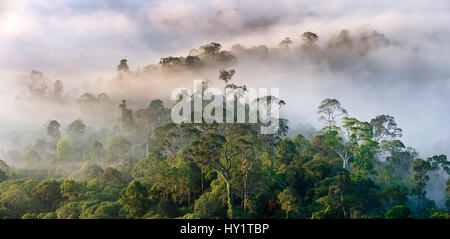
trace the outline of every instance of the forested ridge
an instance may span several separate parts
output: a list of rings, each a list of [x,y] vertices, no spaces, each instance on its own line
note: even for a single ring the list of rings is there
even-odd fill
[[[152,99],[146,108],[131,108],[125,98],[110,112],[117,112],[113,126],[92,128],[80,118],[64,126],[55,118],[45,124],[45,135],[21,149],[3,150],[0,165],[0,218],[44,219],[143,218],[149,219],[168,218],[285,218],[339,219],[396,218],[450,218],[450,178],[440,194],[445,195],[442,206],[428,198],[430,181],[446,179],[450,173],[450,163],[445,155],[423,156],[401,141],[403,131],[391,115],[381,114],[366,122],[353,117],[350,109],[336,99],[329,98],[317,103],[317,118],[324,127],[306,135],[298,134],[289,138],[288,119],[281,118],[275,134],[260,134],[261,123],[184,123],[176,124],[171,121],[171,106],[159,99]],[[267,50],[263,47],[247,49],[235,45],[234,52],[222,51],[219,43],[210,43],[184,57],[161,57],[159,70],[172,73],[186,70],[213,69],[217,77],[212,80],[223,83],[226,88],[244,89],[248,86],[234,84],[232,66],[236,63],[238,50],[256,55]],[[79,100],[80,104],[93,104],[108,110],[112,101],[106,93],[96,97],[87,92]],[[60,100],[63,86],[57,80],[52,93],[43,93],[48,89],[39,84],[29,88],[32,94]],[[304,43],[302,50],[315,58],[317,35],[307,31],[302,36]],[[119,78],[137,74],[129,69],[127,60],[123,58],[117,68]],[[288,50],[292,41],[288,37],[279,44],[279,51]],[[27,77],[37,83],[43,77],[42,73],[34,71]],[[388,44],[382,35],[373,32],[371,40]],[[281,105],[290,103],[274,97],[268,97],[270,102],[276,101]],[[156,71],[153,66],[146,69],[147,73]],[[203,106],[209,102],[204,99]]]

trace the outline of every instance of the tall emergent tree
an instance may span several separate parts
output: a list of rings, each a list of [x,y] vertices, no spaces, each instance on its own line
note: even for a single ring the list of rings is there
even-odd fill
[[[336,119],[340,116],[347,116],[348,114],[347,110],[343,108],[341,104],[338,100],[334,99],[331,99],[327,98],[322,101],[318,108],[317,113],[320,115],[319,120],[324,121],[327,123],[326,129],[329,130],[333,129],[331,128],[336,125]]]

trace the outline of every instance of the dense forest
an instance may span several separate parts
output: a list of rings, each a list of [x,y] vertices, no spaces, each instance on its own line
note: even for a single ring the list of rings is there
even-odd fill
[[[184,123],[176,124],[171,121],[171,103],[160,99],[149,99],[146,108],[132,108],[125,96],[116,103],[106,92],[96,96],[86,92],[77,101],[92,114],[103,112],[112,124],[92,125],[82,119],[75,119],[65,126],[57,119],[51,119],[45,125],[39,138],[19,149],[2,150],[0,165],[0,218],[45,219],[94,219],[143,218],[147,219],[176,218],[192,219],[201,218],[270,218],[341,219],[450,218],[450,179],[445,188],[428,187],[432,181],[446,180],[450,172],[450,163],[445,155],[422,156],[413,148],[407,146],[400,139],[403,133],[393,116],[386,114],[374,115],[372,120],[366,122],[353,117],[350,109],[336,99],[328,98],[320,102],[310,102],[317,105],[317,117],[323,127],[304,134],[290,133],[287,119],[281,118],[275,134],[260,134],[263,123]],[[310,31],[300,36],[304,44],[297,49],[290,49],[291,39],[286,37],[275,50],[262,46],[247,48],[237,44],[229,51],[221,50],[220,43],[211,43],[190,51],[187,57],[163,57],[159,64],[132,71],[126,59],[122,59],[117,67],[117,79],[125,87],[131,81],[147,75],[201,75],[203,71],[213,72],[215,79],[209,78],[205,83],[216,81],[228,88],[247,88],[234,82],[234,67],[242,56],[263,61],[270,51],[271,59],[279,59],[290,55],[303,56],[315,62],[324,60],[316,43],[319,37]],[[53,92],[45,83],[47,78],[38,70],[19,78],[26,84],[28,93],[22,99],[64,102],[63,83],[55,80]],[[382,47],[390,42],[381,34],[373,32],[352,38],[352,44],[358,41],[357,55],[362,55],[374,48]],[[342,31],[327,47],[335,52],[347,49],[350,36],[349,31]],[[444,195],[439,202],[429,199],[430,192]],[[268,95],[269,103],[276,101],[282,106],[290,103]],[[19,135],[13,135],[12,142],[18,141]],[[203,100],[204,107],[210,102]],[[344,66],[329,64],[337,68]],[[227,111],[225,103],[222,111]]]

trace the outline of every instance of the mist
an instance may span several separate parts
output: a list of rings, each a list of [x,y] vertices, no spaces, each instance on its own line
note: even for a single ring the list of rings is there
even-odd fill
[[[1,48],[2,102],[6,108],[2,112],[2,128],[11,129],[11,122],[18,128],[28,129],[28,124],[43,124],[50,118],[70,119],[84,117],[76,108],[58,115],[61,109],[54,105],[31,106],[27,108],[14,106],[14,98],[23,90],[16,86],[17,76],[29,73],[33,69],[43,72],[51,82],[57,80],[63,81],[67,99],[63,108],[77,100],[82,93],[89,92],[97,94],[104,92],[118,98],[131,98],[140,90],[136,104],[147,104],[151,98],[164,97],[175,87],[192,85],[193,77],[184,76],[180,79],[161,80],[157,75],[147,81],[117,89],[114,85],[115,67],[120,59],[126,58],[133,70],[153,64],[157,65],[160,57],[174,55],[186,56],[189,50],[212,41],[221,43],[224,49],[229,50],[236,43],[248,48],[261,45],[276,49],[280,41],[289,36],[294,43],[289,47],[294,51],[301,46],[300,34],[309,30],[319,35],[318,45],[322,50],[322,62],[318,63],[291,56],[263,61],[238,56],[236,80],[253,87],[279,87],[281,96],[288,102],[285,110],[292,127],[308,124],[318,127],[315,110],[322,98],[338,98],[354,117],[368,120],[381,113],[392,114],[406,133],[402,140],[426,154],[437,148],[441,153],[448,153],[449,115],[446,111],[450,57],[448,47],[450,34],[447,27],[449,4],[445,1],[437,1],[432,4],[424,4],[418,0],[406,5],[363,3],[359,1],[344,1],[332,4],[304,2],[276,1],[266,7],[251,1],[242,3],[226,1],[198,2],[189,3],[182,1],[154,1],[147,3],[136,1],[120,4],[101,1],[93,6],[81,1],[70,1],[56,4],[49,1],[15,3],[11,1],[2,1]],[[342,44],[330,50],[331,41],[339,41],[339,35],[342,29],[348,29],[350,38],[358,38],[359,34],[376,31],[385,36],[390,44],[369,50],[363,55],[351,51],[360,46]],[[213,72],[202,78],[217,79]],[[3,130],[2,138],[8,137],[8,130]],[[50,115],[45,111],[54,111]]]
[[[66,137],[65,128],[76,119],[82,119],[93,139],[100,139],[99,130],[118,127],[120,114],[119,104],[125,99],[128,107],[135,112],[147,108],[153,99],[162,99],[166,108],[171,106],[170,94],[173,89],[181,87],[193,89],[195,80],[209,81],[210,86],[221,88],[224,84],[217,79],[221,69],[235,69],[233,84],[256,88],[279,88],[280,96],[286,103],[281,116],[289,120],[289,138],[299,134],[312,136],[325,125],[318,120],[317,107],[324,98],[337,98],[351,116],[367,122],[381,114],[391,115],[403,131],[402,142],[418,151],[420,159],[439,154],[450,155],[450,112],[448,108],[450,85],[450,3],[444,0],[431,3],[415,0],[405,4],[382,1],[377,2],[346,0],[332,3],[325,1],[268,0],[262,4],[258,1],[229,1],[221,0],[205,1],[161,0],[147,1],[135,0],[122,3],[102,0],[92,3],[88,1],[20,1],[0,0],[0,124],[0,150],[4,151],[27,148],[46,135],[46,127],[50,120],[57,120],[61,125],[62,138]],[[202,56],[203,46],[212,42],[220,43],[226,59],[221,62],[202,57],[202,65],[189,68],[184,66],[164,67],[161,57],[177,57],[183,61],[189,56]],[[447,178],[433,175],[427,188],[427,196],[440,206],[444,205],[443,192]],[[131,71],[123,72],[116,69],[122,59],[126,59]],[[84,166],[78,163],[68,166],[67,175]],[[307,31],[316,34],[318,39],[311,40],[301,36]],[[21,167],[13,162],[6,162],[14,167]],[[138,156],[144,158],[143,149]]]

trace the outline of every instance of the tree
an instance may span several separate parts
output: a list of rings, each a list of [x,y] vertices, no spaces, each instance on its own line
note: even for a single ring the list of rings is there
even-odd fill
[[[219,80],[223,81],[224,83],[224,93],[223,91],[224,101],[222,102],[226,102],[227,101],[226,97],[227,95],[227,91],[225,90],[233,84],[229,84],[229,83],[232,79],[232,78],[236,72],[236,71],[232,69],[230,70],[220,70],[219,76]],[[224,115],[226,115],[226,109],[224,106]]]
[[[327,123],[327,129],[331,131],[332,127],[336,124],[336,121],[337,117],[342,116],[346,116],[347,114],[347,110],[342,107],[340,102],[339,101],[335,99],[331,99],[327,98],[322,101],[318,108],[317,113],[320,114],[319,120],[324,121]]]
[[[426,193],[425,189],[428,182],[430,178],[428,174],[431,172],[441,170],[445,171],[450,176],[450,163],[445,155],[435,155],[430,157],[425,160],[418,158],[413,161],[413,170],[415,173],[414,178],[416,182],[412,190],[412,194],[417,196],[417,211],[420,211],[421,207],[421,202],[425,201],[426,197],[425,198]]]
[[[181,187],[181,191],[187,194],[187,207],[189,208],[191,207],[192,193],[197,192],[201,190],[200,186],[201,176],[200,169],[197,165],[192,158],[192,156],[185,153],[186,151],[182,155],[182,160],[178,166],[180,170],[179,173],[180,180],[179,181]]]
[[[67,179],[63,181],[63,182],[60,186],[61,194],[62,198],[70,202],[74,202],[78,200],[80,185],[76,182],[73,180]]]
[[[340,136],[339,131],[335,130],[329,130],[325,135],[327,144],[331,147],[333,151],[337,154],[342,161],[342,168],[347,169],[350,164],[350,160],[353,159],[354,155],[353,156],[352,149],[358,144],[353,140],[346,140]]]
[[[445,155],[435,155],[427,159],[431,164],[431,165],[434,170],[438,170],[440,169],[444,171],[447,175],[450,175],[450,161],[447,160],[447,156]]]
[[[103,156],[104,152],[104,149],[102,144],[96,140],[91,144],[91,145],[89,149],[89,155],[91,158],[92,159],[98,159]]]
[[[386,158],[387,167],[390,172],[395,175],[403,176],[409,173],[411,169],[413,159],[418,155],[412,148],[408,148],[399,140],[393,140],[391,141],[384,142],[381,148],[389,154]]]
[[[450,219],[450,213],[438,212],[434,213],[434,214],[430,216],[430,219]]]
[[[389,186],[383,190],[380,194],[380,198],[383,204],[383,207],[388,207],[402,205],[406,204],[408,200],[407,198],[408,194],[408,189],[405,185],[401,184],[395,184]]]
[[[57,209],[56,212],[58,219],[78,219],[80,215],[80,203],[78,202],[71,202],[64,205],[64,206]]]
[[[370,123],[366,122],[360,121],[354,118],[343,117],[343,128],[347,130],[347,134],[349,142],[353,142],[352,145],[353,147],[350,149],[353,155],[354,161],[351,165],[362,177],[368,174],[373,172],[374,149],[378,147],[378,144],[372,140],[373,134],[373,129]]]
[[[232,165],[231,160],[231,156],[229,153],[228,148],[223,147],[227,142],[229,147],[230,146],[225,137],[211,130],[201,137],[201,141],[196,141],[194,145],[197,145],[198,149],[194,151],[194,156],[199,156],[205,160],[208,166],[219,173],[226,184],[227,192],[228,214],[231,219],[232,215],[232,205],[231,182],[231,169]]]
[[[289,45],[293,43],[291,39],[288,37],[287,37],[279,43],[279,47],[282,49],[289,49]]]
[[[239,137],[235,146],[235,151],[238,153],[234,156],[237,158],[237,165],[242,175],[243,186],[242,201],[242,207],[244,211],[247,210],[249,201],[249,191],[248,187],[249,183],[249,175],[255,163],[258,159],[257,154],[258,143],[258,138],[253,135],[244,135],[246,136]]]
[[[6,177],[10,179],[15,177],[15,175],[11,168],[2,160],[0,160],[0,171],[2,171],[6,176]],[[0,180],[1,182],[1,178]]]
[[[413,171],[415,172],[414,177],[414,178],[416,182],[412,190],[412,194],[417,196],[417,211],[420,211],[421,203],[425,198],[426,193],[425,188],[430,178],[428,175],[429,172],[433,170],[433,169],[429,161],[426,161],[422,159],[418,158],[413,161]]]
[[[324,184],[329,187],[324,187],[324,189],[328,191],[326,195],[317,199],[316,202],[320,205],[325,206],[325,209],[318,212],[315,216],[321,214],[326,217],[331,216],[334,218],[341,218],[346,219],[350,217],[349,213],[351,206],[355,207],[356,205],[354,196],[352,194],[352,182],[348,172],[345,171],[340,173],[336,176],[331,178],[327,178],[318,184]]]
[[[95,164],[85,164],[81,169],[73,173],[69,178],[74,179],[80,181],[88,181],[97,177],[103,173],[103,170],[99,165]]]
[[[61,199],[61,194],[60,187],[59,183],[56,180],[52,179],[51,180],[47,180],[43,181],[36,186],[32,188],[31,195],[35,198],[39,199],[43,202],[47,209],[52,209],[53,207],[53,203],[54,203]]]
[[[288,119],[278,118],[278,125],[273,128],[269,126],[270,130],[267,134],[262,135],[266,143],[267,148],[269,155],[272,169],[274,166],[274,156],[276,156],[275,152],[275,148],[277,144],[281,141],[282,137],[286,136],[289,129],[288,125]],[[268,119],[270,119],[270,124],[274,118],[272,115],[274,111],[278,111],[286,104],[284,100],[280,99],[277,97],[271,95],[269,96],[264,96],[257,99],[257,102],[262,105],[264,109],[257,113],[267,116]],[[261,133],[261,127],[267,126],[267,124],[260,121],[259,120],[258,125]]]
[[[209,166],[210,161],[215,157],[219,155],[220,148],[223,141],[223,137],[216,137],[214,133],[217,129],[217,124],[207,124],[189,125],[185,124],[182,126],[191,139],[189,146],[185,152],[193,156],[194,162],[198,165],[201,170],[201,190],[203,191],[205,188],[205,175]]]
[[[388,210],[385,215],[385,219],[408,219],[412,218],[411,211],[409,208],[403,205],[398,205]]]
[[[327,130],[325,135],[327,144],[331,146],[333,150],[339,157],[342,160],[344,169],[348,169],[349,163],[352,158],[353,164],[358,167],[357,170],[361,172],[362,169],[365,173],[369,173],[372,168],[372,161],[374,157],[373,148],[377,148],[377,144],[371,140],[372,136],[372,128],[369,123],[360,121],[355,118],[343,117],[342,119],[343,123],[342,128],[332,125],[326,126]],[[348,137],[345,139],[341,137],[340,132],[344,133]]]
[[[146,189],[142,186],[140,182],[136,181],[132,181],[128,186],[128,187],[121,192],[121,197],[119,201],[127,215],[128,218],[138,218],[144,216],[147,211],[150,205],[150,201],[147,197],[147,193]]]
[[[127,63],[127,59],[123,59],[119,62],[121,63],[117,66],[117,71],[120,72],[129,72],[129,68]]]
[[[29,75],[26,75],[23,79],[24,82],[28,88],[29,92],[32,96],[42,96],[46,94],[47,92],[48,87],[47,83],[48,79],[42,72],[36,70],[32,70]]]
[[[335,171],[337,171],[338,163],[336,159],[334,160],[327,157],[325,157],[319,154],[315,154],[312,160],[310,160],[304,164],[303,163],[302,167],[305,171],[305,177],[310,180],[314,182],[316,181],[320,181],[328,177],[333,177],[331,176],[335,175]]]
[[[307,43],[309,44],[314,43],[318,41],[319,37],[317,34],[310,32],[305,32],[301,35],[301,39]]]
[[[83,210],[82,211],[79,217],[81,219],[119,219],[124,218],[124,215],[122,215],[122,205],[117,202],[115,202],[105,201]]]
[[[160,126],[165,120],[165,112],[164,103],[162,100],[158,99],[154,100],[152,100],[149,105],[148,110],[153,127]]]
[[[305,152],[307,148],[311,147],[311,144],[308,139],[304,138],[306,137],[298,133],[293,139],[293,141],[296,147],[296,151],[299,153],[301,153]]]
[[[280,204],[281,204],[281,208],[285,211],[286,215],[286,219],[290,218],[289,217],[289,213],[298,210],[298,201],[297,196],[294,189],[291,187],[287,187],[289,188],[284,189],[277,197]]]
[[[446,196],[446,200],[445,204],[450,212],[450,177],[447,181],[447,186],[445,190]]]
[[[185,63],[187,67],[197,67],[202,65],[202,63],[199,57],[197,56],[188,55],[185,60]]]
[[[64,88],[62,81],[58,80],[56,80],[54,84],[54,95],[57,96],[61,96],[62,92],[63,94]]]
[[[59,128],[62,126],[55,120],[51,120],[48,125],[47,128],[47,134],[51,137],[55,139],[57,141],[59,141],[60,137],[60,133]]]
[[[233,54],[228,51],[220,51],[216,58],[217,62],[227,65],[231,65],[235,64],[237,59],[236,58]]]
[[[170,57],[165,57],[161,58],[159,64],[161,64],[163,70],[164,69],[173,69],[173,68],[181,66],[182,62],[182,58],[180,57],[176,57],[168,56]]]
[[[72,147],[70,141],[67,139],[62,139],[58,141],[57,146],[57,150],[56,155],[58,160],[62,160],[63,161],[68,160],[71,158],[72,154],[71,155]]]
[[[71,137],[72,138],[79,138],[83,136],[86,132],[86,126],[82,120],[80,119],[78,119],[69,124],[69,125],[66,130]]]
[[[1,169],[0,170],[0,183],[8,179],[8,177],[5,172]]]
[[[183,138],[181,134],[181,129],[176,124],[172,123],[171,123],[166,124],[166,125],[156,128],[154,133],[155,135],[156,141],[163,150],[168,153],[171,160],[175,162],[175,157],[176,157],[179,150],[181,149],[182,145]]]
[[[108,168],[106,168],[104,172],[96,178],[96,183],[99,187],[104,188],[108,186],[119,186],[125,184],[126,184],[126,182],[122,177],[119,171],[110,167]]]
[[[218,43],[213,42],[208,44],[207,44],[203,46],[200,46],[200,50],[207,56],[214,57],[218,55],[222,46]]]
[[[1,210],[1,205],[5,206],[7,210],[6,211],[7,217],[12,218],[20,218],[27,210],[31,201],[31,199],[27,194],[20,186],[13,184],[8,187],[7,190],[0,194],[0,212]],[[0,214],[1,216],[1,211]]]
[[[226,202],[227,200],[225,195],[224,197],[225,185],[224,180],[216,179],[211,184],[211,190],[202,194],[195,202],[194,209],[196,214],[200,215],[201,218],[223,218],[226,214]]]
[[[236,71],[232,69],[233,70],[220,70],[219,79],[220,80],[222,80],[225,84],[226,86],[230,80],[231,81],[232,78],[236,72]]]
[[[132,157],[128,157],[130,158],[127,158],[123,161],[117,166],[115,167],[121,174],[123,178],[127,181],[132,181],[133,177],[132,176],[132,171],[135,166],[139,161],[139,160]]]
[[[135,123],[132,111],[131,109],[127,109],[127,104],[125,99],[123,99],[121,105],[120,103],[119,107],[121,110],[121,117],[122,127],[125,129],[129,130],[134,128],[135,127]]]
[[[276,148],[277,157],[280,162],[285,165],[289,165],[293,160],[296,155],[297,155],[296,146],[293,141],[287,138],[285,138],[280,141]]]
[[[373,140],[379,143],[384,140],[397,138],[402,136],[402,129],[397,127],[397,123],[395,121],[394,117],[387,115],[379,115],[370,121],[374,131],[373,136]]]
[[[119,155],[120,156],[125,154],[130,150],[131,146],[131,144],[126,138],[119,135],[118,136],[114,136],[108,139],[107,142],[107,149],[112,153],[115,155]]]

